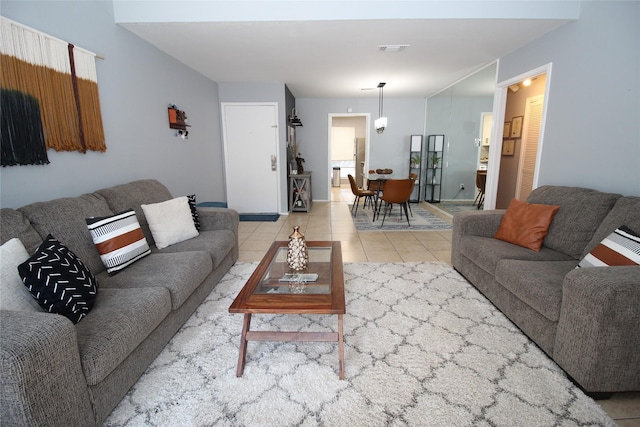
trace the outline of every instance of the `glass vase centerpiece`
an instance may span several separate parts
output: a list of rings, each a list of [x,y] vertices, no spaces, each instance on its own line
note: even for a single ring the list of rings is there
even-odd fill
[[[304,236],[300,231],[300,227],[298,226],[293,227],[293,232],[289,237],[287,253],[287,260],[290,270],[298,272],[305,270],[308,266],[309,258],[307,246]]]

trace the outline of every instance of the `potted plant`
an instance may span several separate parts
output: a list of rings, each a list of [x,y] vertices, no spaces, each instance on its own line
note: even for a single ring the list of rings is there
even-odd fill
[[[431,157],[430,158],[432,164],[432,168],[435,169],[438,167],[439,162],[441,158],[436,154],[438,153],[433,153]]]
[[[436,171],[437,168],[441,159],[438,155],[434,152],[429,159],[430,159],[431,163],[431,167],[433,170],[431,182],[434,186],[437,184]],[[433,199],[433,194],[432,195],[432,201]],[[432,191],[433,192],[433,188]]]
[[[413,155],[415,156],[411,157],[411,168],[419,168],[420,166],[421,160],[421,156],[419,155]]]

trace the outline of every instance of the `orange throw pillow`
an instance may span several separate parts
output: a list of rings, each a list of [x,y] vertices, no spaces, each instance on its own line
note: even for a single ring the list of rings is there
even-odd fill
[[[549,227],[554,216],[560,207],[554,205],[532,204],[520,201],[516,199],[512,199],[501,222],[500,226],[494,238],[537,251],[540,251],[545,236],[547,235]]]

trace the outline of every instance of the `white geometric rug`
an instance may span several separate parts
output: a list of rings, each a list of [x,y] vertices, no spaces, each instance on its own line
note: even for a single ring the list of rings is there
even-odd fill
[[[106,421],[107,426],[289,426],[574,426],[583,425],[612,426],[616,425],[597,404],[574,386],[550,359],[455,271],[442,263],[370,263],[344,264],[347,312],[344,317],[345,363],[345,380],[339,380],[337,344],[324,343],[283,343],[249,342],[246,366],[242,378],[235,377],[243,314],[228,314],[227,309],[257,264],[237,263],[152,364]],[[277,329],[293,331],[336,330],[337,316],[303,315],[253,315],[252,329]]]

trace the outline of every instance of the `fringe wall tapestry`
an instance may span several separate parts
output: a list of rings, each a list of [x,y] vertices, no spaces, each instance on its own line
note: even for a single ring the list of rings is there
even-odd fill
[[[51,148],[57,151],[79,151],[84,153],[88,150],[104,152],[106,148],[100,109],[95,62],[95,54],[22,25],[1,16],[1,34],[0,45],[0,82],[2,100],[0,109],[1,125],[2,166],[37,164],[49,163],[46,150]]]

